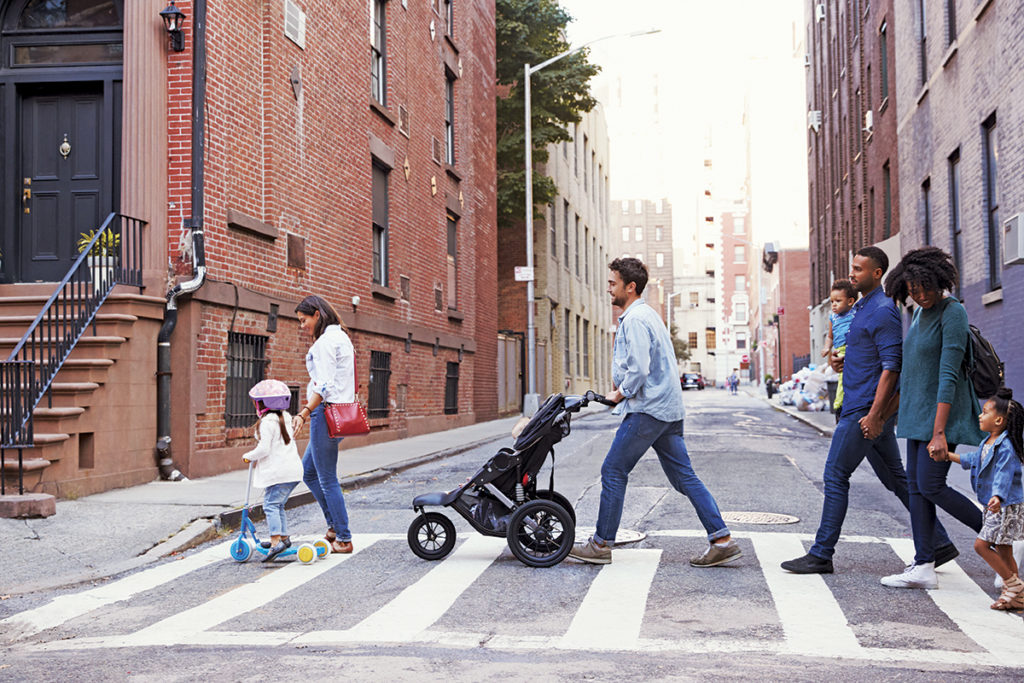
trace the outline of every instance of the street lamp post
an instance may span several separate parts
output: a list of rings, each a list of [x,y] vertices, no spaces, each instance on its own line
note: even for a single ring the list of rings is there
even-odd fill
[[[527,392],[524,398],[524,414],[533,415],[539,406],[539,396],[536,390],[536,337],[534,309],[534,269],[533,237],[532,136],[531,75],[546,67],[597,42],[616,37],[636,37],[660,32],[660,28],[634,32],[608,35],[588,42],[578,47],[567,50],[535,66],[528,63],[524,63],[524,108],[525,172],[526,236],[527,304]]]

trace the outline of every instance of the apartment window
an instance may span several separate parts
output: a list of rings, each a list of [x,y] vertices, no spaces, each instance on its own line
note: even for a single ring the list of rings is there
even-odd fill
[[[932,239],[931,203],[930,192],[930,178],[926,178],[922,185],[922,197],[924,216],[924,234],[923,239],[925,245],[932,245]]]
[[[573,149],[574,175],[579,176],[579,151],[578,147],[579,133],[579,123],[574,124],[573,145]]]
[[[570,332],[571,318],[571,314],[567,309],[564,313],[564,333],[563,337],[564,365],[564,371],[566,375],[572,375],[571,358]]]
[[[883,239],[888,239],[892,234],[892,207],[891,184],[891,174],[888,160],[883,166],[883,187],[884,197],[883,195],[884,209]]]
[[[996,117],[994,113],[983,123],[983,169],[987,232],[988,261],[989,269],[989,289],[993,290],[1001,287],[1001,275],[999,257],[1000,251],[999,247],[1000,243],[999,205],[997,192],[998,166],[998,146],[996,126]]]
[[[583,247],[584,249],[584,282],[590,282],[590,251],[588,247],[590,243],[590,237],[589,228],[585,227]]]
[[[622,237],[622,241],[627,243],[630,239],[630,227],[621,227]]]
[[[629,200],[621,200],[621,212],[624,216],[629,214],[630,202]]]
[[[457,362],[447,362],[446,366],[444,406],[444,414],[458,414],[458,395],[459,373],[460,364]]]
[[[660,252],[657,252],[655,262],[657,267],[664,267],[664,253]]]
[[[744,275],[736,275],[734,285],[736,291],[740,292],[745,291],[746,287],[746,281]]]
[[[643,200],[637,198],[634,202],[634,209],[635,213],[639,215],[643,213],[644,207]]]
[[[371,90],[373,98],[382,105],[386,105],[386,49],[385,0],[373,0],[373,11],[371,33]]]
[[[864,242],[869,243],[874,242],[876,233],[875,231],[876,227],[875,216],[876,216],[875,209],[875,192],[873,187],[869,189],[869,228],[870,232],[869,239]]]
[[[705,331],[706,348],[709,350],[712,350],[716,349],[716,329],[713,327],[707,327]]]
[[[581,250],[580,245],[580,219],[578,215],[575,215],[575,229],[574,238],[575,250],[574,257],[575,273],[578,278],[581,273],[581,268],[580,264],[581,260],[580,255]]]
[[[570,226],[569,215],[569,204],[567,200],[563,202],[563,262],[565,267],[568,268],[570,264],[569,237]]]
[[[454,102],[454,93],[455,75],[446,69],[445,72],[446,77],[445,94],[445,123],[446,145],[446,162],[451,166],[455,166],[455,139],[454,116],[455,105]]]
[[[880,97],[882,102],[886,101],[888,97],[888,59],[887,36],[887,23],[883,22],[879,30],[879,43],[880,83]]]
[[[589,182],[588,164],[589,152],[589,145],[588,136],[584,133],[583,140],[583,168],[584,172],[583,176],[584,192],[588,192]]]
[[[745,218],[741,217],[734,217],[733,222],[733,235],[741,235],[745,233]]]
[[[583,367],[581,363],[581,317],[577,314],[575,320],[576,324],[575,331],[576,332],[575,337],[576,341],[575,348],[575,356],[577,372],[583,375]]]
[[[369,393],[367,409],[367,417],[372,418],[388,417],[390,407],[389,394],[391,354],[389,352],[371,351],[369,385]]]
[[[734,322],[738,324],[746,324],[747,320],[747,305],[743,302],[734,302]],[[739,333],[737,333],[737,343],[739,340]]]
[[[956,40],[957,34],[956,9],[956,0],[946,0],[947,38],[947,46],[951,44]]]
[[[550,241],[550,257],[556,261],[557,261],[557,237],[556,214],[554,205],[549,205],[548,210]]]
[[[447,287],[448,291],[447,298],[447,305],[450,310],[457,310],[457,229],[458,219],[449,212],[447,215]]]
[[[382,286],[388,286],[388,170],[374,162],[372,166],[372,263],[372,281]]]
[[[584,319],[583,324],[583,365],[582,365],[584,377],[590,377],[590,362],[589,351],[590,325],[588,321]]]
[[[655,214],[663,214],[664,203],[663,199],[659,199],[655,201]]]
[[[643,227],[636,227],[634,231],[634,239],[639,242],[643,240],[644,231]]]
[[[953,261],[958,273],[962,272],[961,204],[960,199],[960,152],[959,148],[952,153],[948,159],[949,185],[949,204],[952,254]],[[960,290],[960,285],[958,280],[955,293],[959,298]]]
[[[660,225],[655,228],[655,237],[656,241],[662,241],[663,237],[663,229]]]
[[[734,263],[746,263],[746,247],[743,245],[738,245],[734,247]]]
[[[256,335],[229,332],[227,341],[225,395],[225,426],[229,428],[250,426],[258,419],[252,401],[248,395],[249,389],[255,384],[264,379],[264,372],[267,361],[265,354],[267,337]]]
[[[699,304],[699,292],[695,291],[691,291],[689,294],[689,301],[691,307],[697,307]]]
[[[691,349],[696,349],[698,342],[698,332],[688,332],[688,347]]]
[[[736,350],[742,350],[746,349],[747,345],[747,336],[745,332],[736,332]]]
[[[642,262],[644,261],[644,256],[642,253],[638,253],[634,255],[636,259]]]
[[[594,266],[593,271],[594,275],[593,282],[596,288],[600,288],[600,281],[599,274],[600,270],[599,249],[598,251],[596,236],[592,240],[591,252],[594,258]]]
[[[449,37],[453,36],[454,17],[453,14],[453,0],[443,0],[445,21],[446,21],[446,33]]]

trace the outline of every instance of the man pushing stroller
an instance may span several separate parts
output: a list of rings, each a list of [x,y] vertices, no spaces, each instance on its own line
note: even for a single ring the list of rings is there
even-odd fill
[[[662,319],[640,298],[648,281],[647,268],[640,260],[629,257],[616,259],[609,265],[608,292],[614,304],[622,309],[614,344],[612,378],[616,389],[605,397],[616,403],[625,402],[625,414],[602,466],[600,504],[595,534],[585,543],[574,546],[569,557],[595,564],[609,564],[612,560],[611,551],[621,518],[629,474],[649,448],[653,447],[672,486],[689,499],[708,535],[709,546],[703,553],[690,559],[690,565],[697,567],[717,566],[739,558],[741,553],[721,515],[716,502],[692,468],[683,437],[684,410],[673,345]]]

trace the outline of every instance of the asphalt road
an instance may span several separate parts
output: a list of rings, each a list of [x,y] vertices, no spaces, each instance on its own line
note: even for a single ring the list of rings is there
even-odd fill
[[[622,528],[647,534],[644,540],[615,549],[613,564],[604,568],[567,561],[549,569],[531,569],[514,559],[503,540],[481,537],[455,516],[459,545],[444,561],[426,562],[413,555],[406,542],[413,495],[460,484],[497,450],[497,444],[405,472],[387,482],[346,494],[357,552],[304,565],[292,562],[238,564],[229,559],[224,538],[177,558],[93,586],[18,596],[0,602],[0,680],[82,679],[243,680],[300,676],[457,681],[486,678],[619,680],[682,679],[855,680],[886,678],[917,680],[1024,677],[1024,626],[1021,616],[991,612],[992,573],[970,549],[974,534],[949,520],[948,528],[964,554],[941,573],[938,591],[893,590],[879,585],[880,576],[901,570],[911,549],[907,511],[862,467],[853,480],[850,510],[831,576],[800,577],[781,572],[777,563],[806,551],[821,509],[821,472],[829,439],[754,398],[710,390],[687,393],[687,443],[696,469],[725,512],[781,513],[800,520],[790,524],[730,523],[744,555],[733,564],[713,569],[691,569],[687,560],[705,548],[704,534],[689,502],[670,488],[652,452],[633,471]],[[596,521],[601,463],[618,420],[607,414],[575,422],[572,433],[556,448],[556,488],[574,503],[582,537]],[[293,535],[315,538],[324,524],[315,505],[288,511]]]

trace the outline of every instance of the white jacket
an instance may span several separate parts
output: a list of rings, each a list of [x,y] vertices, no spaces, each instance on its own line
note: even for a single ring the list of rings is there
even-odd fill
[[[276,484],[302,481],[303,469],[295,441],[291,423],[292,419],[287,411],[282,411],[286,430],[291,440],[287,445],[282,439],[279,417],[273,413],[266,414],[258,423],[255,434],[257,441],[255,448],[245,453],[244,458],[255,462],[254,485],[263,488]]]

